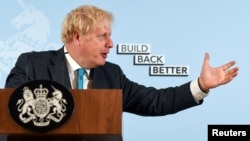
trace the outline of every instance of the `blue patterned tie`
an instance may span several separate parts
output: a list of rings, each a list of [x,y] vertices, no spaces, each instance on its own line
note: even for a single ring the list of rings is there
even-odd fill
[[[77,86],[78,89],[83,89],[83,85],[84,81],[83,83],[83,78],[85,71],[83,68],[79,68],[77,71],[78,73]]]

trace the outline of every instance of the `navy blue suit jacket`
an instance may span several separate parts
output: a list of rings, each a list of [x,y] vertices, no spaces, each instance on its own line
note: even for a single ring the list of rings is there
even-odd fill
[[[148,87],[139,84],[128,79],[118,65],[108,62],[106,62],[103,66],[95,68],[91,70],[91,76],[93,80],[92,88],[97,89],[122,89],[123,95],[123,111],[145,116],[158,116],[163,115],[172,114],[185,109],[198,105],[200,105],[195,102],[190,90],[190,82],[176,87],[170,87],[162,89],[157,89],[153,87]],[[70,89],[71,87],[70,80],[66,63],[66,59],[62,48],[56,51],[30,52],[21,54],[18,59],[14,67],[11,71],[6,80],[5,88],[16,88],[22,84],[31,80],[46,79],[55,81],[60,83],[66,87]],[[201,100],[200,104],[203,102]]]

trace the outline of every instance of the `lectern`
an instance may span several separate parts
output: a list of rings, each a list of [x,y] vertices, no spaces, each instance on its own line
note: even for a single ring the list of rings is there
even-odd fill
[[[60,141],[122,141],[122,93],[120,89],[98,89],[76,90],[69,90],[73,96],[74,102],[74,110],[71,116],[68,121],[61,126],[57,128],[47,132],[40,133],[29,130],[24,128],[15,122],[10,115],[8,109],[8,102],[10,97],[14,90],[15,89],[0,89],[0,134],[6,136],[8,141]]]

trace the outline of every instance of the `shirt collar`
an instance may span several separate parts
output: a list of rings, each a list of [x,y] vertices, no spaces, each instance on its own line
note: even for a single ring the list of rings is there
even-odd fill
[[[73,72],[82,67],[71,57],[71,56],[68,52],[65,46],[64,47],[64,51],[67,63],[67,65],[69,72]],[[84,70],[88,73],[86,74],[89,74],[90,70],[91,69],[86,69]]]

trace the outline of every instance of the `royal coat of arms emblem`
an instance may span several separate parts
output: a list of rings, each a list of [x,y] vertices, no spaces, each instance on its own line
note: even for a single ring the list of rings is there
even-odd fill
[[[72,113],[74,105],[73,98],[68,90],[61,85],[55,82],[48,80],[38,80],[30,82],[24,84],[15,90],[11,96],[9,103],[9,110],[14,120],[21,125],[32,130],[37,131],[45,131],[56,128],[68,120]]]

